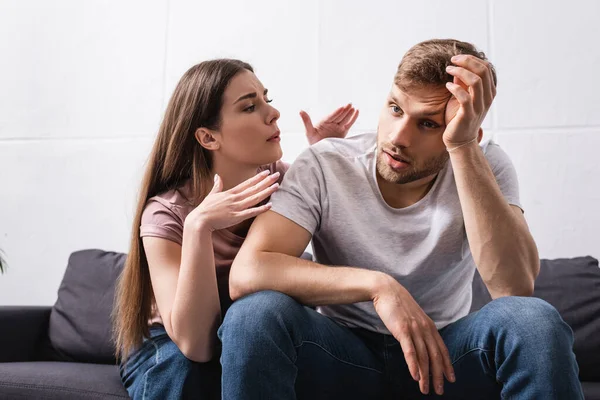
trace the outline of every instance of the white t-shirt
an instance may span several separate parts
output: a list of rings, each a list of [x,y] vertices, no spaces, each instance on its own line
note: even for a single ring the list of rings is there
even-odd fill
[[[345,139],[326,139],[310,147],[299,156],[288,171],[278,191],[272,195],[272,210],[303,227],[312,234],[313,251],[317,262],[331,266],[349,266],[385,272],[399,281],[410,293],[439,329],[467,315],[472,301],[471,287],[475,266],[469,246],[451,162],[447,163],[424,198],[409,207],[395,210],[384,201],[376,181],[376,134],[364,134]],[[352,304],[321,306],[318,311],[345,326],[365,328],[372,331],[390,334],[375,311],[371,301]],[[488,142],[481,145],[507,203],[520,207],[517,176],[513,166],[505,152],[496,143]]]

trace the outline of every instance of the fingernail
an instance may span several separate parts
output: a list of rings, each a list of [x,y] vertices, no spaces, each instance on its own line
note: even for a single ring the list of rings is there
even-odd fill
[[[265,176],[270,174],[270,170],[263,170],[265,171],[261,171],[260,174],[260,175],[264,175]]]
[[[420,379],[420,374],[417,372],[415,379],[417,381],[421,380]]]
[[[449,66],[446,67],[446,71],[451,71],[455,68],[454,67],[449,65]]]
[[[442,395],[443,393],[443,385],[441,384],[440,383],[437,387],[437,391],[439,395]]]
[[[279,177],[280,176],[280,172],[276,172],[272,174],[272,177]]]
[[[459,61],[463,58],[462,57],[461,55],[456,55],[452,57],[451,60],[452,62]]]
[[[454,373],[451,373],[450,376],[451,381],[454,382],[456,380],[455,375]]]

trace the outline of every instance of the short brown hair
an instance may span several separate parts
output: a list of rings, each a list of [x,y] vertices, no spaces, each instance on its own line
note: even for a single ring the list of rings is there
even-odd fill
[[[452,39],[432,39],[418,44],[409,49],[402,59],[398,67],[394,80],[395,84],[401,89],[406,91],[419,86],[443,86],[448,82],[453,82],[453,76],[446,72],[446,66],[452,65],[451,58],[456,55],[463,54],[472,55],[480,59],[487,61],[491,67],[494,84],[498,84],[495,69],[492,64],[488,61],[485,54],[479,50],[472,44]]]

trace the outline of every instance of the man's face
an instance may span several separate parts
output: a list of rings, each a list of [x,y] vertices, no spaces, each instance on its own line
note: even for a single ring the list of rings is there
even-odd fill
[[[417,88],[404,92],[394,84],[387,99],[384,107],[380,115],[378,128],[377,171],[381,178],[390,183],[405,184],[436,174],[446,165],[449,157],[442,139],[445,126],[445,112],[447,103],[451,95],[445,87],[430,86]]]

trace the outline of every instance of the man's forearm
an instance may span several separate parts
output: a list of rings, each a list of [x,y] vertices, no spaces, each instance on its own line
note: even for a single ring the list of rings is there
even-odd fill
[[[378,288],[391,278],[387,275],[380,272],[357,268],[337,266],[327,266],[303,259],[279,253],[256,251],[247,251],[238,255],[232,266],[230,277],[230,294],[233,300],[255,292],[266,290],[272,290],[284,293],[307,305],[346,304],[373,300]]]
[[[475,263],[493,298],[509,295],[530,295],[533,290],[533,282],[538,273],[539,263],[537,248],[527,226],[516,214],[504,198],[497,183],[494,175],[480,147],[475,142],[449,153],[454,172],[468,239]]]

